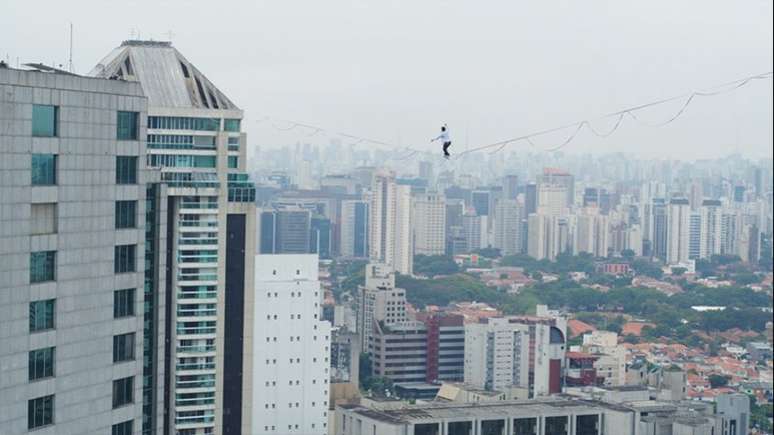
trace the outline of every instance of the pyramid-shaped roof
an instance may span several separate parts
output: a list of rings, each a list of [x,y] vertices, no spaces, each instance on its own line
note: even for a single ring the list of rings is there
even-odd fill
[[[176,49],[169,42],[129,40],[124,42],[99,62],[89,74],[94,77],[111,78],[140,82],[151,107],[179,108],[226,109],[238,109],[229,99]]]

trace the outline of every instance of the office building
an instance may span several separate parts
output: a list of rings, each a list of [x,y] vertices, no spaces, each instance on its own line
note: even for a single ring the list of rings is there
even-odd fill
[[[369,254],[368,247],[369,223],[369,205],[367,201],[355,200],[344,200],[341,205],[340,240],[340,252],[342,256],[352,258],[367,258]]]
[[[670,200],[667,213],[667,253],[666,260],[667,264],[687,263],[689,259],[690,221],[690,205],[688,200],[684,198],[674,198]]]
[[[370,197],[369,218],[369,257],[371,261],[384,263],[390,265],[398,272],[409,275],[413,273],[413,239],[411,203],[411,186],[397,184],[393,173],[385,171],[380,171],[374,174]]]
[[[412,218],[414,234],[414,255],[444,255],[446,240],[446,204],[444,196],[436,193],[423,193],[414,196],[412,206],[413,216]]]
[[[482,219],[480,216],[476,215],[474,210],[470,209],[462,216],[462,237],[465,242],[465,251],[470,252],[478,250],[484,247],[482,237]]]
[[[651,214],[649,217],[651,233],[650,232],[651,255],[666,262],[668,249],[668,211],[666,203],[663,198],[654,198],[651,205]]]
[[[158,338],[164,357],[164,394],[154,400],[164,409],[163,431],[195,435],[209,433],[241,433],[250,429],[249,399],[241,394],[248,384],[242,369],[252,358],[251,346],[243,344],[243,335],[251,329],[253,267],[255,247],[254,235],[256,226],[255,189],[245,174],[247,136],[241,132],[242,111],[201,72],[168,42],[152,41],[126,41],[99,62],[89,75],[139,83],[148,99],[147,115],[147,164],[158,169],[162,182],[168,186],[168,198],[160,227],[166,229],[169,246],[165,255],[166,269],[159,268],[155,273],[167,280],[166,300],[159,304],[156,320],[165,322],[166,336]]]
[[[471,192],[471,206],[475,209],[477,216],[490,216],[491,192],[488,190],[475,190]]]
[[[441,313],[418,313],[417,320],[386,324],[375,323],[371,351],[372,370],[374,375],[387,377],[397,384],[416,383],[436,383],[442,381],[461,381],[464,375],[465,335],[464,319],[461,315]]]
[[[311,253],[311,244],[312,236],[311,227],[312,215],[309,210],[298,207],[285,207],[279,208],[261,209],[258,214],[258,226],[260,230],[258,237],[259,254],[304,254]]]
[[[164,283],[158,280],[163,271],[166,230],[158,215],[165,215],[164,188],[156,184],[159,176],[146,169],[144,141],[148,100],[137,83],[82,77],[50,69],[34,71],[0,68],[0,278],[0,432],[7,435],[33,433],[110,433],[120,430],[138,434],[161,429],[163,386],[163,358],[158,350],[164,342],[163,318],[143,314],[164,301]]]
[[[330,354],[330,323],[320,318],[323,297],[318,278],[318,259],[316,255],[256,255],[255,260],[255,299],[252,329],[252,346],[255,357],[246,372],[246,377],[251,380],[251,388],[244,390],[243,394],[252,395],[252,425],[248,433],[257,435],[272,434],[327,434]]]

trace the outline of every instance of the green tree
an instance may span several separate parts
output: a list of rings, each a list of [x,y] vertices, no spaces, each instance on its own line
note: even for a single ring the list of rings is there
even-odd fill
[[[642,275],[649,276],[654,278],[659,279],[663,276],[663,272],[660,266],[657,264],[648,260],[641,259],[639,260],[634,260],[631,265],[637,275]]]
[[[709,376],[709,381],[712,388],[717,388],[727,386],[729,381],[729,377],[721,375],[713,374]]]
[[[427,256],[422,254],[414,256],[414,271],[416,274],[431,277],[439,275],[448,275],[456,273],[460,271],[459,267],[451,256],[443,256],[439,255],[435,256]]]

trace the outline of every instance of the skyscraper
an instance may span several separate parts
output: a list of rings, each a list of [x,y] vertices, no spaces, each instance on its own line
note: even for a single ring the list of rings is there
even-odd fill
[[[388,325],[408,320],[406,309],[406,302],[405,289],[395,288],[395,274],[391,266],[383,264],[371,263],[365,267],[365,284],[358,287],[357,304],[357,327],[361,340],[360,347],[363,352],[370,352],[370,348],[373,334],[373,326],[375,322],[383,322]]]
[[[650,223],[651,248],[651,254],[663,261],[667,260],[668,230],[668,214],[666,202],[663,198],[653,198],[651,206],[651,213],[649,219]]]
[[[502,255],[514,255],[522,252],[522,234],[524,214],[524,205],[515,199],[504,199],[499,201],[496,207],[496,215],[494,237],[494,247],[500,249]]]
[[[538,189],[544,188],[543,186],[564,186],[565,199],[564,206],[568,208],[572,208],[574,203],[575,191],[575,184],[573,175],[556,168],[544,168],[542,174],[538,176]]]
[[[368,202],[359,200],[346,200],[342,202],[342,206],[340,229],[340,243],[341,255],[345,257],[364,258],[368,258],[368,242],[369,230],[368,226],[369,218]]]
[[[255,355],[251,371],[245,375],[251,380],[251,389],[245,390],[244,394],[252,393],[251,407],[252,427],[241,432],[259,435],[283,433],[316,434],[327,435],[328,390],[330,347],[330,322],[319,319],[323,297],[318,278],[318,260],[316,255],[257,255],[255,262],[255,312],[252,316],[252,344]]]
[[[163,345],[164,335],[157,318],[145,311],[164,298],[163,269],[166,229],[156,219],[166,205],[163,188],[154,183],[154,172],[146,170],[144,143],[147,101],[139,84],[83,77],[70,74],[0,68],[0,173],[3,177],[0,198],[0,331],[0,430],[3,434],[42,433],[142,433],[160,428],[162,409],[154,399],[162,395],[161,358],[156,350]]]
[[[701,230],[700,252],[699,255],[700,258],[709,258],[714,255],[719,255],[721,251],[722,225],[722,203],[718,200],[704,200],[700,208]]]
[[[414,254],[431,255],[443,255],[445,251],[446,207],[445,199],[443,195],[435,193],[423,193],[414,196],[412,206],[413,216],[412,220],[414,232]]]
[[[392,266],[397,271],[404,274],[411,274],[413,270],[413,235],[411,219],[411,187],[407,185],[397,185],[394,174],[390,172],[382,171],[374,174],[370,198],[369,230],[370,234],[369,241],[370,260],[385,263]]]
[[[672,198],[669,203],[667,217],[667,253],[666,260],[667,264],[686,263],[689,259],[690,221],[690,204],[688,200],[684,198]]]
[[[247,380],[242,378],[242,367],[253,355],[242,348],[244,331],[252,326],[244,324],[244,313],[252,311],[252,299],[244,295],[253,290],[254,238],[246,236],[255,232],[255,190],[244,171],[246,162],[246,135],[241,132],[242,111],[168,42],[150,41],[126,41],[108,55],[91,71],[90,75],[138,82],[148,99],[147,124],[148,165],[160,168],[161,182],[167,183],[169,199],[160,226],[167,230],[166,272],[164,276],[168,291],[159,318],[165,321],[164,362],[164,395],[156,400],[165,410],[163,424],[165,432],[210,433],[239,433],[250,424],[249,405],[241,394]]]

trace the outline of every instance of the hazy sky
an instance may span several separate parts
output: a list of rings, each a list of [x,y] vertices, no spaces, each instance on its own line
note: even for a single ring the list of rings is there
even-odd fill
[[[772,0],[619,0],[549,1],[479,0],[220,1],[2,0],[0,7],[0,56],[12,60],[67,63],[69,21],[75,25],[74,70],[83,74],[136,29],[142,38],[165,39],[171,30],[174,45],[244,110],[250,143],[261,146],[284,145],[305,137],[303,130],[281,134],[255,121],[266,116],[302,121],[390,142],[430,149],[428,142],[442,121],[449,123],[457,150],[491,142],[592,117],[637,104],[772,70]],[[567,152],[622,151],[655,157],[682,158],[715,157],[738,151],[752,157],[772,156],[772,83],[771,79],[755,82],[737,92],[713,98],[697,99],[679,121],[660,129],[641,126],[627,119],[618,134],[603,140],[584,132]],[[654,123],[670,118],[682,101],[639,113],[642,118]],[[552,146],[562,141],[569,132],[534,140],[539,145]],[[317,135],[309,140],[323,141],[327,138]]]

